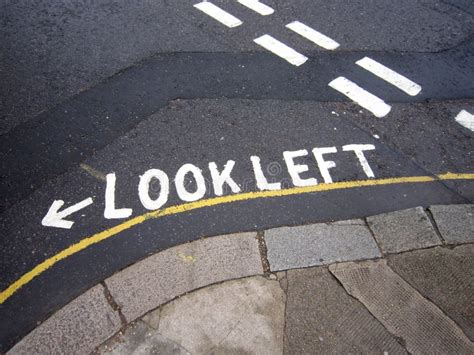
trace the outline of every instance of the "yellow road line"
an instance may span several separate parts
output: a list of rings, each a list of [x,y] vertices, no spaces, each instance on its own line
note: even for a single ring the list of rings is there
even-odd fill
[[[149,219],[153,219],[178,214],[197,209],[241,201],[255,200],[258,199],[298,195],[309,193],[365,187],[413,183],[422,183],[438,181],[457,180],[474,180],[474,174],[466,174],[446,173],[436,177],[430,176],[422,176],[391,178],[367,180],[352,181],[293,188],[271,191],[266,191],[250,192],[213,198],[172,206],[167,208],[146,213],[140,216],[135,217],[116,226],[85,238],[44,261],[25,274],[0,293],[0,304],[2,304],[15,293],[15,292],[58,262],[87,248],[92,245],[116,235],[123,231],[131,228]]]

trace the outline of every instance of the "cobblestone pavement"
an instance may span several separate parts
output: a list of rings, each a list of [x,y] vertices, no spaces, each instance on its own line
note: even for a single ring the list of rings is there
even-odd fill
[[[157,354],[176,354],[383,353],[474,353],[474,205],[455,205],[450,206],[433,206],[426,210],[420,207],[357,220],[273,229],[268,231],[211,237],[175,247],[151,256],[119,272],[82,295],[48,319],[10,350],[9,354],[44,353]]]

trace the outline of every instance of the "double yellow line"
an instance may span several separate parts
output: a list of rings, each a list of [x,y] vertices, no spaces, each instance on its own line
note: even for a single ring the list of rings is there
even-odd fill
[[[172,206],[167,208],[146,213],[126,221],[116,226],[85,238],[61,251],[55,255],[42,262],[26,273],[0,293],[0,304],[2,304],[22,287],[54,265],[58,262],[71,256],[91,246],[116,235],[123,231],[131,228],[149,219],[153,219],[182,213],[198,209],[219,205],[242,201],[297,195],[327,191],[348,189],[364,187],[381,186],[397,184],[424,183],[439,181],[458,180],[474,180],[474,174],[467,173],[465,174],[448,173],[436,176],[419,176],[365,180],[341,182],[304,187],[300,187],[271,191],[263,191],[242,193],[233,195],[211,198],[194,202]]]

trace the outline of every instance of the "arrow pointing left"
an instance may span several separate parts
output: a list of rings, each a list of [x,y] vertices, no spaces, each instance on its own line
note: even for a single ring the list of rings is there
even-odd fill
[[[47,213],[41,222],[43,226],[70,229],[75,222],[64,220],[64,218],[88,206],[93,203],[93,199],[90,197],[82,201],[61,211],[58,210],[64,205],[64,200],[55,200],[52,204]]]

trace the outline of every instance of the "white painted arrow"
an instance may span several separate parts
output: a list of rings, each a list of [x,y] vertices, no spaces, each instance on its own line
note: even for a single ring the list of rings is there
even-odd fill
[[[42,220],[42,225],[48,227],[54,227],[59,228],[70,229],[75,222],[64,220],[64,218],[86,207],[93,203],[92,197],[91,199],[90,197],[72,206],[67,208],[60,212],[59,210],[64,204],[64,200],[55,200],[52,204],[44,218]]]

